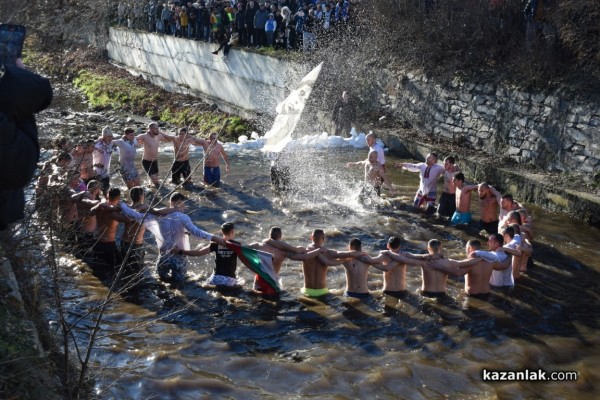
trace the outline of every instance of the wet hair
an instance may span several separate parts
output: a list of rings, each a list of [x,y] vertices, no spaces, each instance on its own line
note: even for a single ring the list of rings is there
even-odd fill
[[[312,237],[316,237],[320,236],[325,237],[325,234],[323,230],[321,229],[314,229],[311,235]]]
[[[101,184],[99,181],[95,180],[91,180],[87,183],[87,187],[88,191],[91,191],[97,189],[101,189]]]
[[[119,188],[117,187],[111,187],[108,191],[108,199],[110,200],[114,200],[120,197],[121,196],[121,192]]]
[[[135,186],[130,189],[130,193],[129,193],[131,200],[135,203],[136,203],[140,202],[142,197],[144,194],[144,189],[140,186]]]
[[[396,236],[393,236],[388,239],[388,243],[389,248],[394,249],[399,249],[401,245],[401,240],[400,238]]]
[[[230,222],[226,222],[221,225],[221,230],[223,234],[227,234],[231,233],[234,229],[234,224]]]
[[[454,175],[454,179],[460,181],[464,182],[465,178],[464,174],[459,172],[460,173],[458,173]]]
[[[507,218],[509,221],[512,220],[516,221],[516,224],[520,225],[522,224],[522,220],[521,217],[520,212],[512,210],[514,211],[510,211],[507,215]]]
[[[467,242],[467,247],[471,247],[476,250],[482,249],[481,248],[481,243],[480,241],[476,239],[472,239]]]
[[[178,202],[185,201],[186,199],[184,195],[178,192],[174,192],[171,196],[170,198],[170,202]]]
[[[510,201],[512,202],[514,201],[513,198],[512,194],[505,194],[501,196],[501,199],[505,199]]]
[[[500,245],[502,245],[504,240],[502,235],[498,233],[495,233],[490,235],[490,238],[494,238],[495,241]]]
[[[434,157],[436,161],[438,160],[438,156],[437,153],[432,153],[434,152],[430,153],[430,155]]]
[[[282,237],[282,232],[281,228],[277,226],[273,226],[270,230],[270,238],[276,240],[280,240]]]
[[[158,123],[156,122],[152,122],[148,124],[148,129],[152,128],[152,126],[158,126]]]
[[[510,226],[508,226],[503,229],[502,234],[503,235],[505,234],[509,236],[511,239],[514,238],[515,232],[514,228]]]
[[[125,134],[134,133],[135,131],[136,130],[132,127],[129,127],[125,128],[124,132]]]
[[[444,161],[449,161],[447,162],[453,165],[455,164],[455,158],[453,156],[449,156],[445,158]]]
[[[352,238],[349,243],[349,247],[350,249],[360,251],[362,248],[362,243],[360,239],[356,238]]]
[[[440,241],[436,239],[433,239],[428,242],[428,247],[435,253],[439,252],[441,248],[441,243]]]

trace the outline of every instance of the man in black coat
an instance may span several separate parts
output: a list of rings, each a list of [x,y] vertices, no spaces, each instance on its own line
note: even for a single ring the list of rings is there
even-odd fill
[[[37,167],[40,152],[38,138],[38,134],[34,114],[48,107],[52,99],[52,89],[48,80],[23,68],[20,60],[16,63],[22,67],[0,65],[0,230],[5,229],[7,225],[24,217],[24,195],[23,188],[30,182]]]

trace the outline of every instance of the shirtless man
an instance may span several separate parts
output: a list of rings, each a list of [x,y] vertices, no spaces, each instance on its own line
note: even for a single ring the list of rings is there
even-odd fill
[[[87,252],[91,251],[94,245],[95,239],[95,234],[97,227],[97,222],[96,213],[91,211],[93,207],[100,203],[101,183],[95,180],[90,180],[87,186],[87,190],[74,195],[74,199],[78,200],[78,213],[81,221],[82,233],[78,238],[78,250],[76,255],[81,258],[83,258]]]
[[[160,185],[158,165],[158,151],[160,142],[171,142],[174,137],[160,132],[157,122],[153,122],[148,125],[148,130],[146,133],[136,136],[135,139],[139,142],[143,144],[142,166],[150,178],[153,185],[158,188]]]
[[[178,130],[178,135],[171,140],[174,148],[174,154],[175,160],[171,168],[172,176],[171,184],[179,185],[181,182],[181,177],[183,174],[184,182],[184,186],[190,185],[194,184],[191,180],[191,168],[189,162],[189,146],[191,145],[204,146],[207,142],[206,140],[194,138],[188,135],[187,127],[183,127]]]
[[[423,262],[422,267],[422,282],[421,295],[427,297],[439,298],[446,296],[446,290],[447,274],[440,271],[429,269]],[[433,239],[428,242],[428,254],[416,255],[408,253],[397,255],[391,252],[385,253],[394,260],[401,262],[405,259],[398,256],[402,256],[423,260],[428,260],[442,258],[443,256],[441,252],[442,248],[440,241],[436,239]]]
[[[444,189],[441,195],[437,211],[439,216],[446,217],[452,217],[456,209],[455,188],[453,181],[455,175],[461,171],[455,164],[455,157],[449,156],[444,159],[444,171],[443,175],[444,179]]]
[[[287,258],[298,261],[303,261],[304,259],[313,258],[326,249],[318,249],[309,253],[303,246],[294,247],[282,241],[282,231],[280,227],[275,226],[270,229],[270,238],[262,241],[249,244],[248,247],[263,251],[273,255],[273,264],[274,270],[278,278],[284,260]],[[278,293],[270,286],[257,274],[254,281],[254,290],[264,295],[275,295]],[[285,248],[285,251],[268,243],[272,240],[278,242],[281,247]]]
[[[511,224],[503,229],[502,235],[504,240],[504,246],[498,250],[513,256],[511,261],[513,278],[515,280],[521,277],[521,272],[526,272],[528,260],[532,253],[532,247],[530,242],[526,237],[521,234],[520,226],[516,224]]]
[[[75,171],[67,172],[67,180],[66,185],[59,190],[58,197],[59,231],[61,234],[66,246],[74,250],[76,250],[78,238],[81,233],[81,227],[79,219],[79,215],[77,205],[79,193],[78,189],[80,181],[79,173]]]
[[[137,142],[134,134],[135,132],[133,128],[129,127],[125,129],[123,136],[119,139],[113,140],[113,144],[117,146],[119,154],[120,174],[128,189],[132,188],[140,185],[140,179],[139,174],[135,166],[135,161]]]
[[[487,183],[481,183],[478,185],[478,189],[480,212],[479,230],[484,230],[489,234],[497,233],[499,221],[498,218],[498,201],[492,190],[491,186]]]
[[[93,167],[93,155],[94,141],[90,139],[77,145],[71,154],[72,158],[72,164],[75,169],[79,170],[80,174],[80,178],[87,184],[93,179],[95,175]]]
[[[508,225],[508,221],[507,217],[509,212],[517,210],[524,207],[513,199],[513,196],[510,194],[506,194],[502,195],[496,190],[492,187],[490,187],[491,193],[495,196],[496,200],[500,206],[498,218],[499,222],[497,232],[500,233],[505,226]]]
[[[358,257],[359,260],[374,265],[375,267],[384,271],[383,292],[384,294],[398,298],[404,298],[406,295],[406,266],[413,265],[424,267],[426,263],[425,260],[420,259],[415,255],[410,255],[415,258],[409,258],[406,253],[400,253],[401,238],[393,236],[388,239],[387,247],[388,251],[383,251],[376,257],[362,256]],[[381,263],[386,268],[377,267],[377,263]]]
[[[400,167],[411,172],[419,172],[420,180],[420,184],[414,199],[414,206],[418,208],[425,205],[427,214],[432,214],[436,211],[435,204],[437,196],[437,182],[439,178],[445,171],[444,167],[438,164],[437,163],[437,153],[431,153],[427,155],[425,163],[403,163],[399,164]]]
[[[470,296],[485,299],[490,295],[490,285],[489,283],[492,272],[495,268],[506,268],[508,261],[504,266],[500,266],[497,262],[489,262],[477,257],[467,259],[459,261],[445,258],[428,262],[427,268],[432,268],[454,276],[461,276],[466,275],[465,282],[465,292]],[[471,254],[481,249],[481,243],[477,240],[469,240],[466,245],[466,253]]]
[[[452,182],[455,189],[456,209],[451,220],[451,225],[466,224],[470,223],[472,216],[470,210],[471,196],[471,192],[478,189],[478,185],[465,185],[464,178],[464,174],[458,172],[454,177]]]
[[[368,197],[370,193],[374,192],[377,196],[381,196],[381,187],[383,186],[392,191],[394,190],[390,184],[389,180],[383,168],[377,159],[378,156],[376,151],[373,150],[369,152],[367,160],[347,163],[347,166],[356,165],[364,165],[364,180],[366,185],[361,194],[361,196]]]
[[[311,242],[306,248],[307,254],[316,249],[323,249],[323,253],[317,257],[303,260],[302,266],[304,278],[304,286],[300,291],[308,297],[318,297],[323,296],[329,293],[326,282],[328,266],[336,264],[335,258],[344,258],[357,257],[361,253],[354,251],[338,251],[322,248],[325,241],[325,232],[321,229],[316,229],[310,234]],[[273,246],[281,249],[285,249],[279,241],[269,240],[268,243]]]
[[[220,158],[222,157],[226,166],[226,172],[230,172],[230,167],[227,154],[225,151],[223,146],[217,140],[217,133],[211,133],[208,140],[205,140],[202,146],[204,150],[204,183],[209,186],[220,187]]]
[[[121,194],[120,189],[113,187],[108,190],[108,197],[106,203],[102,203],[91,209],[97,213],[97,223],[98,239],[93,248],[94,257],[95,259],[92,264],[92,268],[97,276],[101,278],[111,278],[118,270],[123,261],[121,253],[116,244],[116,235],[119,223],[129,221],[128,218],[120,214],[117,210],[119,203]]]
[[[110,165],[112,153],[114,149],[114,145],[112,144],[113,136],[111,128],[107,126],[102,129],[102,136],[95,142],[92,154],[93,160],[94,175],[95,175],[94,179],[102,183],[102,191],[105,197],[110,186]]]
[[[356,258],[332,259],[327,259],[323,261],[328,265],[333,266],[342,264],[345,268],[346,282],[346,286],[344,296],[362,299],[367,299],[370,295],[368,288],[367,274],[370,267],[372,266],[383,271],[390,271],[398,265],[395,261],[386,260],[386,263],[376,263],[366,259],[369,256],[362,255]],[[359,238],[354,238],[350,240],[348,248],[351,251],[362,252],[362,244]],[[364,261],[360,258],[365,257]]]

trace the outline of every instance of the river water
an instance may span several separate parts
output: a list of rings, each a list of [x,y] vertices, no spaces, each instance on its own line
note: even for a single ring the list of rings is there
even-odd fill
[[[528,205],[533,215],[537,233],[534,254],[536,264],[509,294],[496,292],[487,302],[466,297],[462,290],[464,283],[449,278],[448,300],[433,300],[419,297],[420,268],[409,268],[407,272],[408,298],[401,301],[381,294],[382,274],[376,270],[369,273],[369,285],[374,298],[364,301],[342,297],[345,280],[343,267],[330,267],[327,283],[333,294],[322,302],[300,296],[303,280],[300,262],[285,262],[281,275],[286,292],[278,302],[263,300],[246,291],[227,295],[203,288],[200,284],[212,273],[213,256],[191,259],[188,273],[192,280],[179,290],[155,283],[133,300],[117,299],[109,305],[93,355],[92,376],[96,395],[101,398],[134,399],[158,398],[165,399],[232,398],[241,399],[286,398],[519,398],[573,399],[599,397],[600,360],[598,328],[600,231],[573,219]],[[325,229],[328,248],[345,249],[351,236],[361,238],[365,252],[377,253],[392,234],[403,238],[402,250],[424,253],[428,239],[440,239],[448,256],[462,258],[465,241],[478,235],[474,230],[453,229],[443,222],[419,214],[408,208],[419,180],[417,174],[392,169],[390,175],[400,194],[375,206],[362,204],[357,198],[362,171],[346,169],[345,162],[365,158],[366,150],[333,149],[308,151],[297,157],[294,173],[299,189],[283,197],[275,196],[270,187],[268,159],[255,150],[243,150],[230,154],[231,170],[220,189],[183,191],[191,197],[187,211],[197,225],[215,234],[224,221],[235,222],[236,239],[244,243],[265,239],[272,225],[282,226],[285,240],[295,245],[307,245],[313,228]],[[87,345],[91,312],[108,290],[85,268],[71,268],[64,299],[79,346]],[[538,370],[579,372],[576,382],[483,382],[482,370]],[[147,261],[150,276],[156,279],[152,266],[155,256],[153,239],[149,237]],[[240,263],[237,270],[249,289],[253,275]],[[172,154],[166,149],[161,160],[161,171],[168,170]],[[192,151],[192,162],[200,160],[202,152]],[[66,257],[66,265],[77,265],[76,261]],[[388,164],[399,160],[388,154]],[[477,220],[477,202],[471,207]],[[201,181],[200,169],[194,176]]]

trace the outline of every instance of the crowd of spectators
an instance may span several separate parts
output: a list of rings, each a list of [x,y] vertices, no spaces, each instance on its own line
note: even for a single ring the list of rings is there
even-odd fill
[[[277,49],[310,51],[316,47],[318,38],[326,37],[330,33],[348,23],[350,18],[350,0],[275,0],[271,1],[255,0],[198,0],[194,1],[173,0],[163,3],[159,0],[135,0],[120,2],[117,9],[117,25],[185,38],[215,43],[261,48],[270,47]]]

